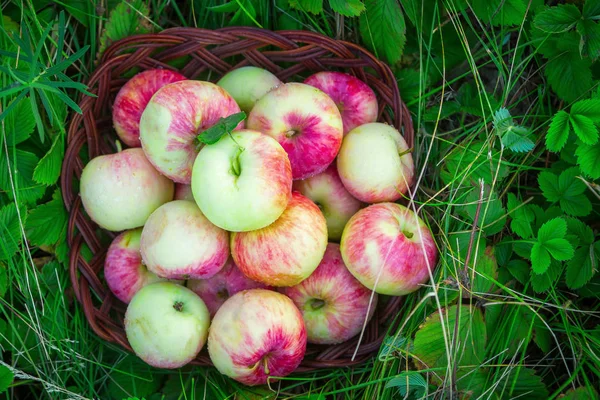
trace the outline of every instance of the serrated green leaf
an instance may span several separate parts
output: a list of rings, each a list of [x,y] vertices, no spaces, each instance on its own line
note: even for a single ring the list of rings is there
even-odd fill
[[[507,268],[511,275],[517,279],[521,284],[525,285],[529,280],[530,272],[530,268],[529,264],[522,260],[514,259],[507,264]]]
[[[532,223],[535,218],[535,216],[529,205],[524,205],[519,201],[513,193],[509,193],[508,196],[507,207],[510,213],[511,221],[511,225],[510,223],[511,230],[524,239],[529,238],[533,236]]]
[[[493,125],[499,135],[500,135],[506,131],[512,126],[514,126],[514,122],[510,113],[506,108],[502,107],[496,111],[493,118]]]
[[[540,243],[544,243],[549,240],[556,238],[564,238],[566,233],[567,227],[565,220],[561,218],[555,218],[546,222],[539,228],[538,235],[538,240]]]
[[[573,216],[587,216],[592,210],[592,206],[590,201],[585,194],[587,187],[581,180],[576,177],[579,175],[579,169],[576,167],[572,167],[562,172],[558,179],[558,189],[560,193],[559,201],[561,209],[566,213]]]
[[[55,184],[60,175],[64,153],[64,138],[62,134],[59,134],[54,137],[51,148],[41,160],[35,168],[33,176],[33,180],[41,184],[50,185]]]
[[[9,148],[9,157],[7,158],[4,153],[0,155],[0,188],[6,192],[11,200],[17,197],[18,201],[27,204],[33,203],[44,194],[46,187],[33,181],[33,172],[39,160],[35,154],[23,150],[17,149],[13,151]]]
[[[582,245],[591,245],[594,241],[594,234],[592,229],[587,225],[580,220],[575,218],[566,218],[568,232],[579,238]]]
[[[28,139],[32,133],[35,127],[35,121],[34,119],[30,101],[27,99],[21,99],[7,115],[5,121],[6,142],[8,146],[14,146]]]
[[[421,398],[427,390],[428,386],[427,382],[420,373],[413,371],[403,372],[388,381],[385,386],[386,389],[392,388],[396,388],[402,397],[407,397],[410,393],[417,398]]]
[[[578,8],[571,4],[564,4],[549,8],[541,12],[535,17],[534,22],[536,27],[547,33],[559,33],[567,31],[574,27],[580,18],[581,14]]]
[[[14,203],[12,203],[0,208],[0,237],[3,237],[0,241],[0,260],[9,260],[19,248],[21,241],[21,229],[19,219],[19,214]],[[26,222],[25,208],[20,208],[19,210],[21,218]]]
[[[26,232],[28,240],[35,245],[54,245],[58,242],[65,239],[66,235],[66,228],[68,220],[68,215],[64,207],[60,191],[57,190],[54,194],[52,200],[44,204],[38,206],[29,213],[26,225]]]
[[[547,200],[551,202],[555,202],[559,200],[561,195],[558,185],[558,177],[550,171],[542,171],[538,176],[538,184],[544,196]]]
[[[379,57],[384,59],[393,65],[399,62],[402,55],[406,39],[406,27],[403,13],[399,3],[395,0],[365,0],[364,3],[366,11],[360,15],[359,22],[359,29],[363,43]]]
[[[568,260],[572,258],[574,253],[573,247],[571,245],[566,239],[559,238],[555,238],[545,241],[543,244],[544,248],[547,249],[551,256],[555,259],[560,261],[564,261]]]
[[[532,150],[535,145],[533,141],[527,136],[529,133],[527,129],[523,127],[519,126],[514,126],[513,129],[508,130],[502,137],[501,140],[503,146],[509,149],[514,152],[528,152]]]
[[[585,1],[583,8],[583,16],[587,19],[596,19],[596,20],[600,19],[600,2],[591,0],[587,0],[589,1]]]
[[[552,287],[556,284],[562,272],[562,265],[559,261],[551,260],[550,264],[545,273],[541,274],[536,274],[533,270],[531,275],[530,280],[533,290],[537,293],[541,293],[546,291]]]
[[[289,0],[289,5],[293,8],[303,11],[312,13],[313,14],[320,14],[323,10],[323,0]]]
[[[598,400],[599,396],[597,390],[588,384],[587,386],[583,386],[575,389],[571,389],[567,391],[564,395],[565,396],[561,395],[560,400]],[[593,1],[587,1],[586,3],[593,3]]]
[[[548,391],[541,378],[535,374],[535,370],[531,368],[508,366],[510,372],[504,371],[497,383],[496,393],[504,399],[518,399],[539,400],[546,400],[550,397]]]
[[[340,14],[345,16],[352,17],[358,16],[365,11],[365,7],[361,0],[329,0],[330,7],[336,12]]]
[[[121,399],[125,397],[133,395],[141,398],[155,393],[160,387],[164,379],[164,375],[153,373],[152,368],[133,357],[135,356],[129,356],[115,366],[111,374],[111,379],[108,385],[108,391],[113,399]]]
[[[504,227],[506,223],[506,211],[495,192],[490,193],[490,189],[487,185],[484,189],[484,194],[479,217],[477,222],[477,226],[483,229],[486,235],[492,235],[501,231]],[[480,194],[478,189],[473,189],[466,198],[466,202],[469,203],[465,208],[470,221],[474,221]]]
[[[546,145],[548,150],[556,152],[560,150],[565,144],[569,136],[570,129],[569,122],[569,114],[564,111],[559,111],[553,118],[549,127],[546,137]]]
[[[14,375],[12,371],[7,367],[3,365],[0,365],[0,393],[6,391],[14,379]]]
[[[577,31],[581,36],[579,48],[582,57],[589,57],[593,60],[597,59],[600,54],[600,25],[592,20],[586,19],[584,20],[580,20],[577,24]]]
[[[495,285],[494,280],[497,280],[498,276],[498,265],[496,259],[494,247],[488,246],[483,253],[480,253],[476,261],[474,268],[475,271],[473,280],[471,284],[471,290],[476,293],[486,293],[491,292]]]
[[[520,25],[525,20],[525,13],[528,7],[528,0],[470,0],[462,2],[465,6],[458,5],[459,8],[465,8],[466,4],[472,7],[478,18],[482,19],[485,24],[490,22],[494,25],[501,25],[505,26],[516,25]]]
[[[509,170],[504,160],[500,158],[500,151],[489,147],[489,145],[481,141],[475,141],[469,144],[456,146],[445,158],[445,164],[441,172],[441,177],[445,184],[450,184],[457,179],[461,179],[466,176],[466,181],[476,185],[480,178],[487,184],[491,185],[496,177],[500,180],[504,178],[508,175]]]
[[[543,274],[548,268],[550,264],[551,260],[550,254],[542,244],[537,241],[533,246],[531,250],[531,255],[532,269],[535,274]]]
[[[149,33],[152,29],[149,17],[149,9],[144,0],[133,0],[125,2],[120,2],[111,13],[100,37],[100,44],[99,53],[102,54],[107,47],[114,42],[132,35],[137,34]]]
[[[404,352],[407,348],[408,340],[404,337],[400,335],[396,335],[392,336],[389,336],[385,338],[379,352],[378,359],[383,362],[388,361],[395,358],[395,353]]]
[[[575,252],[573,257],[567,264],[565,279],[567,286],[571,289],[577,289],[582,287],[591,280],[598,268],[598,260],[600,257],[600,246],[597,242],[596,246],[592,245],[588,245],[577,249]]]
[[[584,99],[586,100],[581,100],[573,104],[570,111],[571,116],[576,114],[582,115],[590,119],[595,123],[600,123],[600,99]]]
[[[594,179],[600,178],[600,162],[597,161],[600,160],[600,142],[597,142],[595,145],[580,144],[576,150],[577,160],[582,172],[586,175]]]
[[[246,113],[242,111],[238,113],[230,115],[226,117],[222,117],[212,126],[204,131],[198,136],[198,140],[202,143],[210,145],[218,142],[221,137],[232,132],[238,125],[241,122],[246,118]]]
[[[575,133],[583,143],[590,144],[595,144],[598,140],[598,131],[592,120],[586,116],[582,115],[575,114],[570,116],[570,123]]]

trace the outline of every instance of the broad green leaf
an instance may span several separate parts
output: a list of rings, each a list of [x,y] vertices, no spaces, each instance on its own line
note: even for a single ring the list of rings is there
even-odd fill
[[[575,216],[584,216],[589,214],[592,209],[591,203],[585,194],[587,188],[583,182],[577,178],[579,171],[577,167],[573,167],[563,171],[559,177],[548,171],[541,172],[538,176],[538,183],[546,199],[551,202],[559,202],[561,208],[565,213]]]
[[[345,16],[354,17],[360,15],[365,9],[364,4],[359,0],[329,0],[330,7],[336,12],[340,14]]]
[[[511,230],[524,239],[530,238],[533,235],[532,224],[536,216],[528,205],[523,205],[512,192],[508,194],[507,206],[511,219],[511,225],[510,223]]]
[[[14,375],[12,371],[7,367],[3,365],[0,365],[0,393],[6,391],[14,379]]]
[[[533,339],[536,344],[542,351],[546,353],[550,351],[553,344],[554,343],[549,330],[547,326],[541,321],[542,316],[538,314],[534,318],[534,335]]]
[[[8,146],[14,146],[28,139],[32,133],[35,127],[35,123],[31,106],[31,102],[26,99],[22,99],[16,105],[8,114],[5,121],[6,142]]]
[[[21,229],[19,221],[19,215],[18,211],[20,212],[20,216],[24,221],[25,223],[26,217],[24,208],[17,209],[14,203],[12,203],[0,208],[0,236],[3,240],[0,240],[0,260],[7,260],[12,257],[14,253],[18,250],[21,242]]]
[[[597,390],[588,384],[587,386],[582,386],[575,389],[571,389],[566,392],[564,396],[558,397],[562,400],[597,400],[599,396]],[[586,4],[591,3],[595,3],[592,1],[587,1]]]
[[[561,196],[561,193],[558,186],[558,177],[550,171],[542,171],[538,176],[538,184],[544,196],[547,200],[551,202],[555,202],[559,200]]]
[[[505,225],[506,221],[506,212],[501,202],[494,191],[490,195],[490,189],[487,185],[484,190],[484,194],[481,206],[480,213],[477,223],[477,226],[483,229],[486,235],[492,235],[501,231]],[[466,211],[471,221],[475,221],[476,212],[480,194],[478,189],[474,188],[469,194],[466,199],[466,203],[471,203],[465,206]]]
[[[598,131],[592,120],[586,116],[582,115],[575,114],[570,116],[570,122],[574,132],[584,144],[595,144],[598,140]]]
[[[36,245],[54,245],[61,240],[65,239],[68,216],[63,204],[61,193],[58,189],[54,194],[52,200],[44,204],[38,206],[30,212],[27,219],[26,228],[27,239],[32,243]]]
[[[323,0],[289,0],[289,5],[292,7],[302,11],[309,12],[315,14],[320,14],[323,10]]]
[[[570,129],[569,122],[569,114],[564,111],[559,111],[553,118],[549,127],[546,137],[546,145],[548,150],[556,152],[560,150],[565,144],[569,136]]]
[[[497,270],[498,266],[495,254],[494,247],[488,245],[482,255],[480,253],[474,268],[474,278],[471,284],[471,290],[476,293],[489,293],[495,285],[494,280],[497,280],[498,274]]]
[[[544,242],[543,245],[548,251],[553,258],[560,261],[565,261],[571,259],[573,256],[574,251],[572,246],[566,239],[558,238],[554,238]]]
[[[555,218],[544,223],[540,228],[538,232],[538,240],[540,243],[544,243],[551,239],[558,238],[564,238],[566,232],[567,226],[565,220],[561,218]]]
[[[132,0],[120,2],[111,13],[100,37],[100,46],[99,53],[102,54],[107,47],[114,42],[132,35],[137,34],[149,33],[152,29],[149,17],[149,9],[144,0]]]
[[[210,145],[218,142],[221,137],[232,132],[238,125],[241,122],[247,117],[244,111],[238,113],[230,115],[226,117],[222,117],[212,126],[204,131],[198,136],[198,140],[202,143]]]
[[[500,159],[500,152],[481,141],[475,141],[469,144],[458,145],[445,157],[445,164],[441,172],[441,177],[445,184],[449,184],[457,180],[461,181],[464,177],[466,182],[474,185],[478,184],[479,179],[483,179],[486,184],[491,185],[496,177],[500,180],[506,177],[509,171],[508,167],[505,163],[504,159]]]
[[[525,285],[529,280],[530,271],[530,267],[524,260],[515,259],[510,261],[506,266],[511,275],[517,279],[521,284]]]
[[[383,362],[396,358],[396,354],[403,353],[407,350],[408,340],[404,337],[400,335],[395,335],[386,337],[381,347],[379,352],[378,359]]]
[[[534,273],[539,274],[543,274],[548,268],[550,264],[551,260],[550,254],[546,248],[540,243],[536,242],[533,246],[531,250],[531,255],[532,269]]]
[[[9,148],[9,157],[5,157],[4,150],[0,156],[0,189],[4,190],[12,201],[16,197],[20,203],[27,204],[33,203],[38,199],[43,196],[46,187],[33,181],[32,177],[35,168],[39,160],[37,156],[30,152],[18,149],[14,150],[14,156],[12,148]]]
[[[535,369],[510,365],[506,367],[509,371],[499,371],[500,375],[496,385],[495,393],[502,399],[516,399],[539,400],[546,400],[550,397],[548,391],[541,378],[535,374]]]
[[[585,20],[580,20],[577,24],[577,31],[581,36],[579,49],[582,56],[589,57],[594,60],[600,56],[600,25],[592,20],[587,19]]]
[[[549,8],[541,12],[535,17],[534,22],[535,26],[547,33],[561,33],[573,28],[581,17],[581,13],[577,7],[571,4],[564,5]]]
[[[593,121],[595,124],[600,123],[600,99],[587,99],[578,101],[572,105],[570,112],[571,116],[572,115],[576,114],[585,116]]]
[[[427,382],[420,373],[413,371],[403,372],[388,381],[385,386],[386,389],[395,388],[399,391],[400,396],[407,397],[410,393],[417,398],[421,398],[426,393],[428,386]]]
[[[487,332],[503,332],[499,338],[496,334],[494,340],[489,342],[486,350],[495,354],[501,351],[506,352],[508,356],[512,355],[518,350],[520,346],[527,345],[531,338],[529,334],[530,326],[532,323],[532,313],[527,307],[514,304],[491,304],[485,307],[485,320]]]
[[[583,245],[588,245],[593,244],[594,240],[594,234],[592,229],[587,225],[580,220],[575,218],[566,218],[568,232],[573,235],[579,238],[580,243]]]
[[[528,0],[466,0],[461,3],[465,3],[472,7],[477,17],[483,20],[482,22],[487,23],[491,22],[494,25],[502,25],[506,26],[522,24],[525,18],[525,13],[528,7]]]
[[[532,271],[531,275],[530,280],[533,290],[537,293],[545,292],[556,284],[562,272],[562,264],[558,261],[552,259],[548,268],[545,273],[541,274],[537,274]]]
[[[600,142],[598,142],[593,145],[581,144],[578,147],[576,151],[577,159],[583,173],[588,176],[594,179],[600,178],[600,162],[597,161],[600,160]]]
[[[526,128],[519,126],[515,126],[504,134],[501,139],[503,146],[509,149],[514,152],[529,152],[534,148],[535,144],[528,136],[530,133]]]
[[[235,12],[240,8],[238,3],[234,0],[230,0],[229,2],[222,4],[214,6],[211,6],[205,7],[211,11],[219,13],[230,13]]]
[[[485,346],[487,339],[486,328],[481,311],[477,308],[464,305],[459,306],[453,305],[442,310],[442,314],[438,311],[429,316],[417,332],[413,344],[414,359],[420,367],[425,366],[425,368],[442,367],[447,366],[446,347],[441,320],[442,317],[450,343],[455,342],[460,348],[451,350],[458,358],[454,360],[460,366],[480,365],[485,356]],[[459,368],[458,372],[460,377],[470,371],[465,368]],[[458,337],[453,341],[453,335],[456,330]],[[455,324],[459,325],[455,329]]]
[[[152,368],[137,359],[133,356],[129,356],[115,366],[111,373],[110,383],[108,385],[108,390],[112,399],[119,400],[127,396],[136,396],[141,398],[155,393],[161,386],[165,375],[154,373]]]
[[[64,158],[64,136],[61,134],[57,134],[54,138],[50,149],[39,162],[34,171],[33,180],[39,183],[47,185],[53,185],[57,181],[61,171],[63,158]]]
[[[376,54],[379,58],[383,58],[393,65],[399,62],[403,52],[404,45],[406,41],[406,27],[403,13],[399,3],[395,0],[364,0],[365,12],[360,15],[359,20],[359,29],[363,43]]]
[[[477,116],[484,117],[491,115],[492,111],[498,109],[500,105],[499,101],[491,94],[480,88],[473,83],[469,82],[462,85],[459,89],[455,100],[461,105],[461,111]]]
[[[591,19],[600,20],[600,2],[592,0],[588,0],[584,2],[583,11],[583,16],[587,19]]]
[[[571,289],[576,289],[580,288],[590,281],[590,280],[598,269],[598,261],[600,257],[600,242],[597,242],[596,245],[587,245],[576,250],[572,259],[567,263],[565,279],[567,286]]]

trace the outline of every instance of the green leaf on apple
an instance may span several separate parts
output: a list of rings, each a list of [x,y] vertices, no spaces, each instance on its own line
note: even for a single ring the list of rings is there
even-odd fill
[[[232,132],[237,126],[241,122],[246,118],[246,113],[242,111],[238,113],[230,115],[225,118],[221,117],[218,122],[198,135],[198,141],[204,144],[210,145],[215,143],[219,141],[221,137]]]

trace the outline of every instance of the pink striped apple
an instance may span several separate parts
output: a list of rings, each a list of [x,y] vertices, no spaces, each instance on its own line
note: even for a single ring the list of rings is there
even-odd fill
[[[125,303],[129,303],[134,295],[143,287],[149,284],[166,280],[149,271],[142,261],[140,250],[140,240],[142,228],[126,231],[117,236],[112,242],[107,252],[104,268],[104,276],[109,288],[116,297]]]
[[[193,195],[191,187],[191,185],[181,184],[177,183],[179,184],[175,184],[174,199],[177,200],[186,200],[194,202],[195,201]]]
[[[186,77],[176,72],[170,70],[156,69],[151,69],[139,73],[126,82],[124,86],[119,90],[114,103],[112,112],[113,124],[116,131],[120,139],[130,147],[141,147],[139,136],[140,136],[139,127],[141,116],[146,106],[152,97],[159,89],[167,84],[176,82],[186,80]]]
[[[175,200],[160,207],[149,217],[143,229],[141,237],[141,252],[142,258],[148,269],[159,276],[171,279],[202,279],[209,278],[219,272],[226,262],[229,255],[229,234],[211,223],[202,213],[194,202],[182,200]]]
[[[127,308],[124,324],[128,341],[136,355],[151,366],[170,369],[179,368],[194,359],[206,342],[210,320],[209,312],[202,300],[192,291],[184,287],[171,282],[158,282],[146,286],[136,293]]]
[[[216,84],[226,90],[235,100],[243,112],[250,113],[255,103],[267,93],[274,88],[282,84],[278,78],[270,72],[264,69],[252,66],[246,66],[231,71],[224,75]]]
[[[335,158],[340,148],[343,135],[343,124],[338,108],[332,99],[320,90],[308,85],[300,83],[287,83],[269,92],[257,102],[248,117],[247,128],[260,131],[274,138],[281,144],[288,154],[291,164],[294,179],[304,179],[322,172]]]
[[[329,71],[324,71],[311,75],[303,83],[316,87],[331,97],[336,104],[341,114],[344,134],[346,134],[353,129],[358,126],[376,121],[378,114],[378,103],[374,92],[366,83],[355,77],[345,73]]]
[[[221,88],[210,82],[187,80],[167,85],[158,90],[146,107],[142,115],[140,123],[140,138],[143,149],[151,163],[163,174],[178,183],[190,184],[192,168],[200,146],[197,138],[198,134],[215,124],[219,119],[240,112],[239,108],[232,97]],[[240,123],[239,128],[244,126]]]
[[[245,275],[254,280],[273,286],[293,286],[304,280],[316,269],[323,257],[327,244],[327,233],[326,220],[317,206],[309,199],[297,192],[293,192],[288,206],[281,216],[273,223],[266,227],[255,231],[231,233],[231,250],[234,261]]]
[[[414,212],[401,205],[394,203],[379,203],[361,210],[350,219],[343,232],[340,248],[343,259],[348,269],[362,284],[380,294],[400,296],[416,291],[420,286],[428,281],[430,276],[429,271],[434,269],[437,261],[438,251],[433,237],[428,227]]]
[[[136,228],[144,225],[150,214],[160,206],[173,198],[174,184],[158,172],[150,163],[140,148],[132,148],[115,153],[96,157],[89,162],[82,171],[80,183],[80,194],[83,205],[89,217],[101,227],[111,231],[117,231]]]
[[[362,203],[351,195],[346,189],[339,177],[335,163],[332,163],[326,170],[319,174],[304,180],[294,181],[293,188],[312,200],[321,210],[326,219],[329,240],[334,241],[339,241],[346,223],[361,207]]]
[[[273,139],[257,131],[247,130],[240,130],[224,136],[215,144],[205,146],[200,152],[193,167],[192,189],[194,198],[202,211],[213,224],[229,231],[249,231],[263,228],[271,224],[284,212],[291,196],[292,176],[290,162],[283,148]]]
[[[217,312],[212,322],[208,338],[208,351],[214,366],[223,374],[249,386],[264,384],[273,378],[286,376],[295,370],[303,359],[306,349],[307,338],[305,326],[299,311],[291,300],[282,294],[273,291],[261,289],[253,289],[237,293],[226,301]]]
[[[230,258],[224,267],[215,275],[208,279],[196,280],[187,280],[187,286],[202,298],[209,310],[211,317],[214,316],[217,311],[228,298],[241,291],[250,289],[263,288],[268,288],[262,283],[254,281],[244,275]]]
[[[414,170],[413,159],[407,144],[401,134],[392,126],[381,123],[370,123],[358,127],[349,132],[344,138],[337,160],[337,166],[340,177],[347,190],[355,197],[363,202],[372,203],[394,201],[406,194],[414,178]]]
[[[334,344],[343,342],[357,335],[361,330],[364,324],[372,318],[377,302],[377,295],[373,293],[373,300],[371,300],[372,292],[358,281],[347,269],[342,259],[338,244],[329,243],[323,259],[316,270],[306,279],[296,286],[279,289],[280,292],[290,297],[302,313],[307,331],[308,342],[320,344]]]

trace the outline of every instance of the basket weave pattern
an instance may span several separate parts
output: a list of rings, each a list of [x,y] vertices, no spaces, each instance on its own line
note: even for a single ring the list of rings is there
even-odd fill
[[[137,35],[118,41],[106,50],[96,70],[87,82],[89,90],[98,97],[83,97],[79,104],[83,114],[73,114],[69,127],[67,148],[62,168],[61,184],[65,205],[70,214],[68,233],[70,277],[76,298],[81,304],[91,328],[99,337],[131,351],[123,327],[125,305],[114,297],[101,278],[107,248],[113,233],[102,231],[85,215],[79,195],[77,182],[84,166],[82,155],[87,153],[89,159],[104,154],[113,153],[116,135],[112,127],[111,108],[118,91],[127,80],[122,75],[134,68],[141,70],[156,68],[176,69],[167,63],[186,56],[187,64],[177,71],[191,79],[201,78],[215,81],[230,70],[250,64],[267,69],[283,81],[293,81],[319,71],[336,70],[353,74],[368,84],[378,97],[380,113],[378,121],[393,125],[402,132],[409,146],[413,145],[414,131],[409,113],[401,99],[395,79],[389,68],[364,49],[354,44],[306,31],[271,31],[255,28],[234,28],[212,30],[193,28],[172,28],[157,34]],[[382,301],[364,333],[354,360],[352,357],[359,342],[357,337],[338,345],[328,346],[308,345],[306,356],[298,371],[305,371],[319,368],[351,366],[366,361],[378,351],[386,331],[384,324],[392,319],[400,305],[401,299],[395,296],[386,302]],[[212,365],[204,350],[192,363],[196,365]],[[92,258],[84,257],[84,244],[91,250]]]

